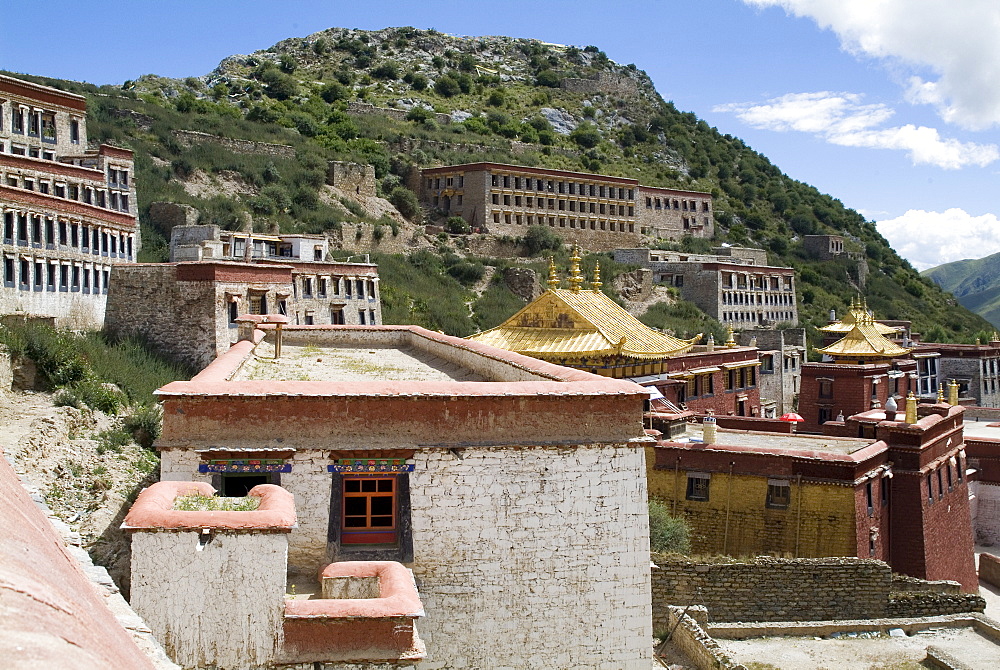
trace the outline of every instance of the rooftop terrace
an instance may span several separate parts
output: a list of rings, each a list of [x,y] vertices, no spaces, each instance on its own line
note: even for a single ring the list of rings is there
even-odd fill
[[[756,450],[765,449],[780,452],[815,452],[833,455],[850,455],[874,443],[871,439],[835,437],[820,435],[805,435],[772,433],[726,429],[718,428],[717,439],[713,447],[720,449],[734,447],[740,450]],[[684,434],[671,438],[670,442],[702,443],[703,439],[702,425],[688,423]]]
[[[272,341],[262,341],[256,348],[250,358],[232,379],[236,381],[259,381],[263,380],[348,382],[361,381],[488,381],[486,378],[456,363],[409,345],[373,345],[362,342],[331,344],[322,347],[312,344],[284,345],[280,359],[274,359],[274,347]]]

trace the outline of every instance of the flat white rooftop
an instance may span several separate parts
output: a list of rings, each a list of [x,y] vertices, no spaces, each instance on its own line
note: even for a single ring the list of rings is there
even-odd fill
[[[281,359],[274,359],[274,345],[269,341],[263,341],[257,345],[254,353],[234,377],[232,381],[316,381],[339,382],[372,381],[487,381],[485,378],[462,366],[411,346],[376,346],[360,344],[283,345]]]

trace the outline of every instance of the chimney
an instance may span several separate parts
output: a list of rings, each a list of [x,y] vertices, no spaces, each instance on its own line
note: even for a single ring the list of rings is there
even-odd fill
[[[707,444],[715,444],[717,439],[717,421],[715,417],[710,414],[703,419],[702,428],[703,426],[703,442]]]

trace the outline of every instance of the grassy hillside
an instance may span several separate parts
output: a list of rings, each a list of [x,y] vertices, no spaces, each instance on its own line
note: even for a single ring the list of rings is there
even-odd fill
[[[928,277],[944,290],[954,295],[963,306],[986,319],[996,328],[1000,328],[1000,253],[978,259],[967,259],[946,264],[924,271],[923,276]]]
[[[896,254],[869,221],[834,198],[788,176],[736,137],[725,135],[664,99],[637,65],[616,65],[597,46],[567,47],[508,37],[461,38],[410,28],[393,28],[375,32],[335,29],[283,41],[264,51],[227,58],[211,74],[179,80],[147,75],[118,88],[32,78],[89,95],[90,138],[128,146],[137,152],[140,219],[144,226],[144,260],[165,258],[164,233],[149,226],[148,203],[162,199],[191,204],[202,210],[202,220],[233,229],[249,220],[257,231],[319,232],[364,219],[364,213],[321,197],[326,160],[355,160],[374,165],[380,194],[404,206],[414,198],[403,186],[416,169],[443,164],[489,160],[637,177],[643,184],[708,191],[715,195],[716,240],[689,240],[661,244],[695,251],[722,242],[767,248],[771,263],[794,266],[800,274],[800,315],[812,337],[832,307],[842,312],[854,294],[863,292],[879,317],[913,320],[915,329],[945,341],[970,341],[990,324],[965,309]],[[464,258],[462,239],[432,239],[439,259],[414,258],[403,272],[404,257],[380,262],[400,264],[383,285],[389,320],[422,318],[456,334],[490,324],[519,305],[498,286],[474,301],[460,290],[440,292],[441,281],[455,281],[450,253]],[[842,233],[862,254],[870,272],[862,286],[857,261],[821,263],[804,253],[800,237],[816,233]],[[237,154],[213,142],[186,147],[173,132],[182,128],[219,136],[291,145],[296,158]],[[355,116],[346,112],[350,100],[409,110],[404,121],[381,115]],[[207,193],[185,189],[185,178],[201,173],[224,179],[235,187]],[[682,308],[669,318],[698,325]],[[440,123],[432,113],[450,113],[453,123]],[[415,221],[434,212],[410,212]]]

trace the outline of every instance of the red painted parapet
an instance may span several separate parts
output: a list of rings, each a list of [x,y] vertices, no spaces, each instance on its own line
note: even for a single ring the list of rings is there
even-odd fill
[[[122,530],[154,530],[158,529],[189,530],[211,529],[216,530],[251,530],[288,532],[297,524],[293,495],[279,486],[265,484],[256,486],[249,491],[248,495],[261,498],[258,509],[251,511],[192,511],[172,509],[175,499],[180,496],[193,495],[213,496],[215,492],[211,485],[203,482],[187,482],[166,481],[156,483],[143,491],[130,510],[122,525]]]
[[[415,620],[425,614],[411,574],[402,564],[389,561],[334,562],[322,571],[320,579],[343,577],[377,579],[379,594],[377,598],[285,600],[284,640],[278,661],[284,664],[326,662],[395,662],[401,664],[412,664],[424,658],[426,651],[416,632]]]

